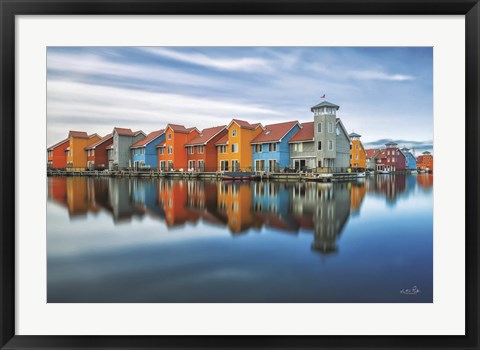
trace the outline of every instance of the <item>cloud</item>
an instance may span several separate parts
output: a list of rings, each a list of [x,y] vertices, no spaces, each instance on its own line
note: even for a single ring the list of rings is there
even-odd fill
[[[203,66],[220,70],[235,71],[245,71],[247,72],[271,70],[269,63],[264,58],[252,58],[248,57],[240,58],[213,58],[204,54],[198,53],[189,53],[187,54],[172,50],[163,48],[140,48],[144,51],[159,56],[191,64]]]
[[[412,75],[393,74],[389,74],[379,71],[375,71],[365,70],[363,71],[351,71],[346,73],[356,79],[365,80],[375,80],[396,81],[408,81],[416,79]]]
[[[406,147],[410,149],[421,150],[433,150],[433,140],[422,141],[418,141],[401,139],[380,139],[378,140],[364,143],[364,147],[368,149],[371,148],[384,148],[386,143],[392,141],[398,144],[400,148]]]

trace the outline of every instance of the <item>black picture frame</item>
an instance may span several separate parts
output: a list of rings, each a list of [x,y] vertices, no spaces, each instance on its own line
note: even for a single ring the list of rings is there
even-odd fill
[[[1,104],[0,177],[1,190],[0,215],[1,232],[0,237],[1,256],[0,265],[0,349],[93,348],[110,348],[135,349],[148,348],[171,349],[192,348],[201,349],[254,348],[263,349],[270,348],[293,349],[322,348],[431,349],[479,349],[478,317],[479,313],[478,293],[479,273],[478,253],[480,249],[478,237],[479,183],[479,153],[480,147],[478,121],[480,114],[479,103],[480,99],[479,88],[480,7],[479,0],[358,0],[288,0],[272,1],[264,0],[239,2],[232,0],[187,0],[183,1],[161,0],[96,0],[80,0],[76,1],[54,0],[25,1],[20,0],[0,0],[1,46]],[[15,335],[15,166],[15,70],[15,15],[106,15],[175,14],[219,14],[254,15],[262,14],[303,15],[323,14],[394,15],[465,15],[466,57],[466,166],[465,174],[466,188],[466,317],[466,336],[460,336],[53,336],[35,336]],[[459,235],[464,232],[450,232]]]

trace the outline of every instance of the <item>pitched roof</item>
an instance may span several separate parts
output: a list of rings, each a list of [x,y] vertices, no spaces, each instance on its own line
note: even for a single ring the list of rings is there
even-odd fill
[[[301,128],[290,140],[289,142],[296,142],[313,141],[314,137],[314,122],[309,122],[305,123],[300,123]]]
[[[386,158],[387,155],[386,150],[381,150],[375,157],[375,158],[380,159]]]
[[[219,140],[214,144],[216,145],[226,145],[228,142],[228,133]]]
[[[114,130],[115,131],[120,135],[125,136],[133,136],[134,134],[132,130],[130,129],[125,128],[121,128],[115,127]]]
[[[165,147],[166,146],[166,142],[164,141],[162,142],[161,142],[158,144],[157,144],[156,148]]]
[[[339,106],[334,104],[327,101],[322,101],[322,102],[312,107],[311,108],[312,113],[314,109],[321,107],[333,107],[337,109],[338,111],[339,107]]]
[[[87,147],[84,149],[87,150],[94,149],[101,144],[113,138],[113,134],[110,133],[98,141]]]
[[[428,155],[432,154],[428,151],[425,151],[421,153],[424,155]]]
[[[249,122],[243,120],[235,119],[234,117],[228,126],[229,128],[232,123],[236,123],[238,125],[242,128],[251,129],[255,129],[259,126],[261,126],[261,123],[250,124]]]
[[[156,139],[165,133],[165,130],[163,129],[155,131],[154,131],[150,133],[144,138],[131,145],[130,148],[135,148],[144,147],[148,145],[148,144]]]
[[[367,149],[366,151],[365,149],[367,159],[368,158],[372,158],[375,154],[376,153],[382,150],[378,149]]]
[[[52,151],[59,146],[65,143],[65,142],[69,142],[69,138],[65,139],[53,145],[48,148],[47,147],[47,151]]]
[[[144,134],[146,137],[146,135],[142,130],[138,130],[138,131],[133,132],[133,136],[136,136],[140,134]]]
[[[193,131],[193,130],[197,130],[197,131],[199,130],[195,127],[186,128],[184,125],[172,124],[169,123],[166,128],[166,129],[170,128],[175,132],[185,133],[189,133]]]
[[[256,143],[273,142],[277,142],[281,141],[286,134],[296,125],[300,125],[298,121],[290,121],[281,123],[266,125],[263,132],[256,136],[251,142],[252,144]]]
[[[349,137],[360,137],[362,136],[354,132],[353,132],[349,134]]]
[[[393,141],[391,141],[385,144],[388,148],[389,146],[392,147],[399,145]]]
[[[202,145],[206,144],[217,135],[222,131],[226,129],[226,125],[222,125],[220,126],[213,127],[209,128],[206,128],[201,131],[199,135],[186,144],[186,146],[197,145]]]
[[[69,137],[80,138],[89,138],[89,136],[86,132],[80,131],[69,131]]]

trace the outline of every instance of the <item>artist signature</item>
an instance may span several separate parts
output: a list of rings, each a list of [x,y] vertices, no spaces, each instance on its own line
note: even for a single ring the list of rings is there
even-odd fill
[[[403,289],[399,292],[402,294],[415,295],[422,292],[418,289],[418,287],[416,286],[414,286],[410,289]]]

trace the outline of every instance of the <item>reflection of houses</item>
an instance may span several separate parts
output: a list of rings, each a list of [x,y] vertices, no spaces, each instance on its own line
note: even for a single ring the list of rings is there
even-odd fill
[[[227,219],[227,224],[231,232],[235,234],[245,231],[254,226],[254,218],[252,214],[252,189],[250,183],[228,182],[224,181],[217,184],[218,202],[218,211],[221,216]]]
[[[260,123],[252,124],[244,120],[233,119],[227,127],[228,132],[226,135],[216,142],[218,163],[218,170],[223,171],[252,171],[252,150],[250,142],[265,129],[263,127]]]
[[[126,178],[109,178],[109,198],[112,210],[114,222],[130,221],[133,216],[142,216],[143,214],[135,205],[133,201],[132,195],[133,187],[133,183],[130,179]]]
[[[433,176],[430,174],[420,174],[416,176],[417,184],[422,188],[426,190],[428,190],[432,188],[433,186]]]
[[[188,200],[189,190],[193,191],[192,186],[194,186],[195,181],[185,181],[165,180],[160,182],[158,190],[159,202],[165,213],[165,218],[167,226],[174,227],[183,225],[187,222],[196,222],[199,218],[198,214],[187,209],[188,205]]]
[[[359,138],[362,136],[354,132],[349,135],[351,141],[350,146],[350,164],[351,168],[356,169],[366,169],[366,153],[363,145]]]
[[[419,170],[423,170],[433,172],[433,156],[430,152],[426,151],[425,151],[418,158],[417,156],[416,164],[417,162],[417,167]]]
[[[134,132],[130,129],[121,128],[115,127],[113,131],[113,142],[112,146],[107,148],[109,157],[109,170],[119,170],[132,167],[131,158],[130,146],[138,141],[142,139],[147,135],[142,131],[138,131]]]
[[[352,215],[354,214],[358,214],[362,203],[365,197],[367,190],[367,186],[365,181],[361,181],[363,182],[353,182],[349,184],[351,185],[350,192],[350,207]]]
[[[388,203],[394,204],[398,196],[406,191],[406,175],[402,174],[392,174],[385,176],[376,176],[375,181],[372,187],[368,189],[368,191],[380,194],[386,196]]]
[[[300,129],[300,125],[297,120],[288,122],[266,125],[264,130],[251,141],[253,158],[253,167],[255,171],[264,171],[277,172],[281,169],[290,167],[290,151],[288,142]]]
[[[108,169],[108,159],[107,148],[113,144],[113,138],[112,134],[109,134],[104,137],[98,141],[85,148],[87,155],[87,169]]]
[[[69,142],[69,146],[65,149],[67,156],[66,155],[67,168],[78,168],[85,169],[87,166],[87,153],[85,152],[85,148],[98,141],[102,138],[96,134],[89,135],[85,132],[75,131],[70,131],[68,136]]]
[[[52,169],[65,169],[67,164],[66,159],[66,150],[69,146],[69,139],[67,138],[53,145],[47,149],[47,153],[48,157],[47,162],[47,168]]]
[[[159,142],[163,142],[165,139],[165,130],[161,129],[150,133],[144,138],[136,142],[130,146],[131,152],[132,164],[134,168],[141,168],[145,167],[152,168],[158,168],[158,159],[156,146]]]
[[[164,171],[178,170],[182,169],[187,171],[187,150],[184,146],[199,135],[199,131],[196,127],[186,128],[184,125],[168,124],[165,130],[165,141],[161,142],[157,145],[158,151],[158,160],[159,168]]]
[[[217,151],[215,143],[217,142],[227,134],[226,125],[203,129],[198,136],[188,142],[185,146],[187,149],[187,153],[188,169],[204,172],[213,172],[217,171]]]

